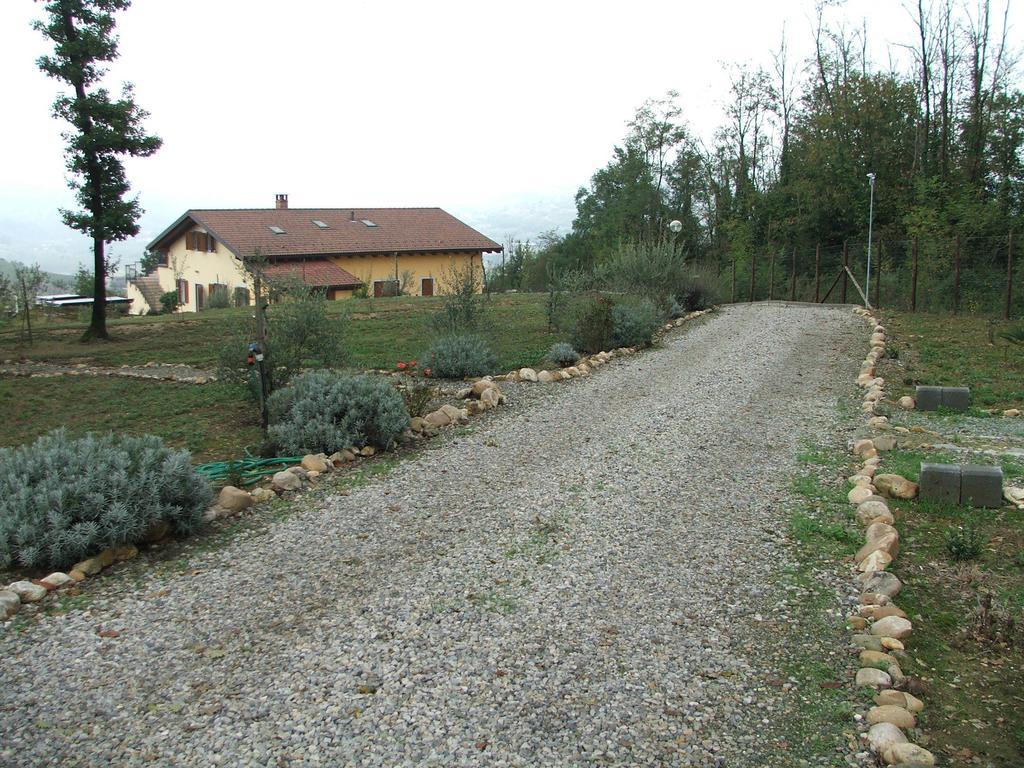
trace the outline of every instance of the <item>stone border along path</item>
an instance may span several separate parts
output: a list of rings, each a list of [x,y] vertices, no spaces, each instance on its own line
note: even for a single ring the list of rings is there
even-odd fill
[[[523,403],[497,412],[469,435],[455,436],[347,495],[324,496],[259,534],[239,536],[221,549],[195,553],[184,573],[138,571],[135,585],[97,579],[86,608],[48,616],[0,637],[0,764],[18,766],[82,765],[582,765],[783,766],[788,755],[766,735],[783,726],[793,694],[770,683],[779,662],[814,640],[786,633],[800,600],[778,592],[793,561],[784,542],[788,511],[779,504],[803,439],[835,428],[834,398],[843,392],[853,328],[846,309],[734,306],[661,347],[568,386],[523,389]],[[834,766],[835,753],[814,763]]]
[[[869,439],[857,440],[852,451],[863,463],[859,471],[849,479],[853,486],[847,497],[856,508],[857,521],[866,526],[865,543],[855,555],[860,609],[847,620],[854,632],[851,644],[862,649],[859,655],[861,667],[856,674],[855,685],[876,689],[875,704],[866,714],[867,731],[863,736],[870,748],[887,765],[914,766],[932,766],[936,764],[934,755],[926,749],[909,741],[904,731],[917,727],[917,714],[924,709],[924,702],[906,690],[908,680],[900,667],[899,658],[905,651],[904,641],[912,634],[913,625],[893,601],[902,588],[901,580],[887,571],[899,551],[899,534],[893,525],[894,519],[885,498],[912,499],[918,494],[917,485],[897,475],[877,473],[882,461],[880,452],[896,448],[896,439],[888,434]],[[885,329],[867,309],[853,310],[873,325],[869,351],[856,382],[864,389],[863,410],[872,429],[887,429],[889,420],[878,412],[884,398],[884,379],[875,376],[877,363],[886,349]]]
[[[0,367],[0,376],[42,378],[52,378],[62,376],[103,377],[116,377],[179,382],[200,385],[216,381],[217,377],[211,372],[183,364],[174,364],[149,362],[141,366],[124,365],[117,367],[98,366],[85,363],[69,364],[30,361],[26,362],[18,362],[11,360],[4,360]]]

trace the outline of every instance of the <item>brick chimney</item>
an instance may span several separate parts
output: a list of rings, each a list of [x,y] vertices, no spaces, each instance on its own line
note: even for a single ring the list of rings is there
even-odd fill
[[[275,194],[275,205],[276,209],[288,209],[288,194]]]

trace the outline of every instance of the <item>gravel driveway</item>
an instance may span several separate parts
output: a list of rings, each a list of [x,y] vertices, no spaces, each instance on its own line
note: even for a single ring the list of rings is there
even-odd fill
[[[377,483],[313,502],[259,536],[244,536],[193,559],[187,572],[144,576],[130,591],[99,579],[91,608],[45,619],[25,631],[0,633],[0,765],[375,766],[786,765],[759,734],[780,710],[764,680],[776,640],[762,622],[780,610],[776,586],[786,562],[784,496],[800,441],[835,428],[835,399],[852,388],[864,327],[847,309],[762,305],[730,307],[646,353],[607,365],[587,379],[515,391],[513,405],[481,419],[470,434],[442,440]],[[98,638],[97,626],[119,631],[117,638]]]

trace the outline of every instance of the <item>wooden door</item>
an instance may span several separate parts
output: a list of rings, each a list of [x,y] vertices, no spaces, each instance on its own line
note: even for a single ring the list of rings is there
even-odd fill
[[[205,288],[201,283],[196,283],[195,288],[195,293],[196,311],[200,311],[204,308],[205,300]]]
[[[374,281],[373,288],[373,294],[375,298],[379,298],[383,296],[384,292],[384,281]]]
[[[434,295],[434,278],[423,278],[422,280],[421,295],[425,297],[432,296]]]

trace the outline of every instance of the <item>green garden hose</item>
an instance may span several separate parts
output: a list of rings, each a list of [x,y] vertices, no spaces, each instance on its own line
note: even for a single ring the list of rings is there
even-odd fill
[[[257,482],[263,477],[283,470],[286,466],[300,463],[303,457],[280,457],[261,459],[249,458],[226,461],[212,462],[196,466],[195,470],[206,477],[212,484],[224,484],[230,480],[245,485]]]

